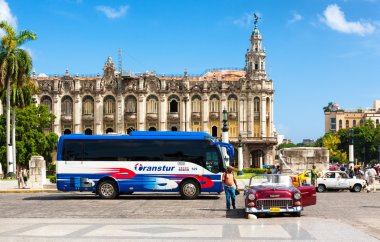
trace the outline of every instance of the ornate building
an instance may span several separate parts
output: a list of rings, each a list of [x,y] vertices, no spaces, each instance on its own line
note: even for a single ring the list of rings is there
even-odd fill
[[[158,75],[154,72],[138,73],[122,73],[116,72],[115,66],[110,56],[103,67],[103,75],[81,77],[77,75],[71,76],[68,71],[62,76],[37,77],[33,72],[33,78],[37,80],[41,91],[37,98],[37,104],[45,104],[57,116],[52,130],[60,135],[73,133],[102,134],[113,132],[123,134],[127,134],[133,130],[190,131],[205,131],[216,137],[221,138],[222,118],[222,112],[224,108],[228,110],[229,135],[231,143],[237,144],[239,132],[242,136],[244,145],[244,167],[258,167],[262,156],[263,164],[272,164],[274,159],[274,151],[273,147],[277,142],[273,129],[273,82],[267,78],[265,66],[266,60],[266,54],[262,46],[262,37],[257,27],[257,20],[250,39],[251,45],[247,50],[244,70],[211,70],[199,76],[189,76],[186,70],[181,76]]]

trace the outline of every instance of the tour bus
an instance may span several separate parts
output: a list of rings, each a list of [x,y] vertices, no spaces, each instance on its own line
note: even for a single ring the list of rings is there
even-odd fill
[[[112,199],[121,194],[131,194],[135,192],[170,192],[179,193],[185,199],[196,199],[200,193],[222,193],[222,175],[226,168],[222,153],[222,147],[224,147],[229,157],[233,158],[233,147],[229,144],[220,142],[209,134],[202,132],[140,131],[134,131],[127,135],[94,135],[74,134],[61,136],[58,144],[56,168],[57,180],[57,189],[61,191],[91,191],[106,199]]]

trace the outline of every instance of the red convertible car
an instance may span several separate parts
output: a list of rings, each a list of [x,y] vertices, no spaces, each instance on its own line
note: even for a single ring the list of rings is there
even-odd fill
[[[314,186],[301,186],[297,188],[293,186],[291,176],[279,174],[258,174],[251,177],[249,185],[245,187],[244,191],[245,201],[245,208],[246,218],[250,214],[258,214],[281,213],[289,213],[299,218],[304,207],[316,204],[316,190]]]

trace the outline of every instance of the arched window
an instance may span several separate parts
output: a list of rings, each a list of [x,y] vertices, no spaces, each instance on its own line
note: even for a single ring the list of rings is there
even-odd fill
[[[114,132],[112,128],[107,128],[106,131],[107,134],[110,133]]]
[[[356,120],[353,120],[353,127],[356,127]]]
[[[169,104],[169,112],[174,113],[178,112],[179,110],[178,106],[179,100],[179,98],[178,97],[173,95],[168,98]]]
[[[346,128],[349,128],[349,120],[346,120]]]
[[[219,97],[216,95],[211,95],[210,100],[210,112],[219,112]]]
[[[129,134],[136,129],[133,128],[135,127],[129,127],[127,130],[127,134]]]
[[[158,98],[155,96],[152,95],[147,98],[147,113],[158,113]]]
[[[64,96],[62,99],[61,109],[62,115],[72,115],[73,105],[73,103],[71,97],[67,96]]]
[[[85,135],[92,135],[93,133],[91,129],[87,128],[85,131]]]
[[[92,97],[90,96],[86,96],[85,98],[84,96],[83,103],[83,115],[93,115],[94,113],[94,102]]]
[[[126,101],[126,106],[125,104],[126,110],[126,112],[129,113],[136,113],[137,111],[137,101],[135,97],[133,96],[127,96]]]
[[[260,110],[260,99],[257,97],[255,97],[254,100],[254,110],[255,114],[257,111],[259,114]]]
[[[104,115],[111,115],[115,113],[115,99],[111,96],[107,96],[106,98],[105,96],[104,103]]]
[[[71,134],[71,130],[67,129],[64,130],[64,135],[68,135]]]
[[[339,129],[342,129],[342,120],[339,120]]]
[[[360,125],[361,127],[364,123],[364,120],[362,118],[360,121]]]
[[[41,104],[46,105],[48,108],[49,112],[53,111],[52,110],[52,101],[50,97],[48,96],[43,96],[41,99]]]
[[[177,127],[173,126],[172,128],[171,126],[171,131],[177,131]]]
[[[197,95],[196,95],[192,97],[191,108],[192,108],[192,112],[201,112],[201,97]]]
[[[238,104],[236,103],[238,103],[236,95],[230,95],[228,98],[228,104],[227,102],[228,108],[228,112],[237,112],[237,108]]]
[[[156,128],[154,127],[150,127],[148,131],[156,131]]]

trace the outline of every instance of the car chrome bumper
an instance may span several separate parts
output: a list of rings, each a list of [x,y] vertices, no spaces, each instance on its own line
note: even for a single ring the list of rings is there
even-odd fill
[[[285,208],[280,208],[280,211],[275,213],[290,213],[301,212],[303,209],[302,205],[297,207]],[[271,209],[260,209],[256,208],[252,207],[254,208],[245,208],[245,212],[248,213],[274,213],[269,210]]]

